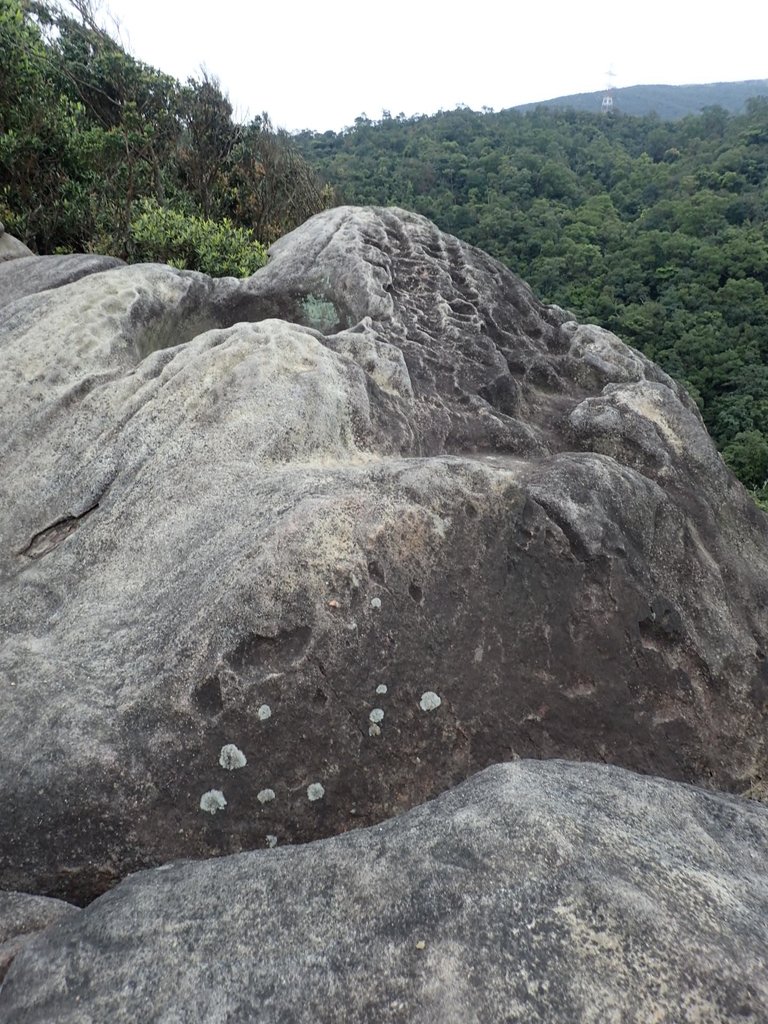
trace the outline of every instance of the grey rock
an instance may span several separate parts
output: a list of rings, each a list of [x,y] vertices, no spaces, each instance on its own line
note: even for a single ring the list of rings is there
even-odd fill
[[[0,234],[0,264],[20,258],[28,257],[33,255],[32,251],[22,242],[3,230]]]
[[[538,302],[524,283],[492,259],[403,211],[341,208],[316,217],[273,247],[270,263],[245,283],[151,266],[119,267],[15,300],[0,312],[0,666],[5,699],[0,771],[10,829],[0,835],[0,883],[86,903],[131,870],[184,856],[206,856],[318,838],[377,821],[414,806],[489,764],[522,756],[608,761],[654,774],[741,791],[765,777],[768,688],[768,523],[720,460],[689,397],[657,367],[600,328],[578,325]],[[235,772],[221,767],[220,752],[229,743],[241,750],[247,764]],[[380,684],[387,685],[386,716],[370,730]],[[201,811],[202,797],[222,793],[216,814]],[[427,714],[419,706],[427,691],[441,699]]]
[[[85,276],[124,265],[118,258],[95,255],[79,254],[56,256],[34,256],[27,250],[21,257],[5,264],[0,269],[0,307],[6,306],[12,302],[23,297],[68,284]]]
[[[14,961],[0,996],[0,1019],[18,1024],[99,1022],[145,1024],[242,1022],[310,1024],[498,1024],[517,1021],[527,1024],[647,1024],[651,1021],[760,1024],[768,1018],[768,876],[768,807],[608,767],[551,761],[494,766],[438,799],[384,824],[318,842],[202,862],[182,862],[132,876],[77,917],[65,921],[30,942]]]
[[[5,976],[11,963],[23,946],[35,934],[61,919],[79,913],[78,908],[59,900],[16,892],[0,892],[0,983]]]

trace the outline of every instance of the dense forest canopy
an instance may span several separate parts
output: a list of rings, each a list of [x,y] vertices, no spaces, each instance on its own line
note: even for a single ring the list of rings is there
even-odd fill
[[[246,275],[265,262],[264,246],[326,206],[330,199],[285,132],[274,131],[266,114],[243,126],[232,120],[232,107],[215,80],[204,74],[183,84],[131,57],[98,21],[88,0],[0,0],[0,217],[7,229],[39,252],[97,251],[133,260],[160,260],[212,273]]]
[[[539,108],[529,113],[458,110],[408,119],[388,116],[375,123],[362,116],[344,133],[302,133],[294,138],[305,156],[348,203],[398,204],[420,212],[448,231],[488,251],[525,278],[542,298],[610,329],[654,359],[686,386],[698,403],[711,434],[738,476],[765,500],[768,489],[768,98],[756,97],[739,117],[716,107],[676,122]]]
[[[429,217],[442,228],[492,253],[529,281],[542,297],[610,329],[657,361],[690,390],[725,458],[758,499],[768,499],[768,98],[754,97],[740,116],[717,107],[672,123],[653,117],[606,116],[552,109],[476,113],[465,108],[407,119],[386,115],[376,123],[362,116],[344,133],[275,132],[266,114],[244,125],[233,122],[231,105],[215,80],[204,74],[183,84],[135,59],[98,23],[88,0],[0,0],[0,217],[7,229],[40,253],[96,251],[134,260],[158,260],[215,274],[247,275],[265,262],[265,245],[335,201],[405,206]]]

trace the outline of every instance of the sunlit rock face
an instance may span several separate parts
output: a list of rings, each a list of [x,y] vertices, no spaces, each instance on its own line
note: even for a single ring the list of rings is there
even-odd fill
[[[196,862],[182,862],[135,874],[81,913],[70,916],[27,944],[13,962],[0,996],[0,1018],[17,1024],[103,1022],[131,1024],[176,1020],[196,1024],[227,1020],[273,1024],[502,1024],[602,1024],[607,1021],[744,1022],[759,1024],[768,1018],[768,977],[765,970],[768,911],[768,807],[612,767],[548,760],[494,766],[437,799],[381,825],[312,843]]]
[[[157,265],[93,267],[64,285],[61,265],[34,257],[29,268],[40,287],[0,308],[0,678],[4,692],[0,770],[8,828],[0,832],[0,885],[85,901],[139,866],[323,837],[384,819],[425,800],[491,763],[529,756],[608,762],[677,779],[741,791],[765,776],[768,687],[768,526],[717,454],[690,399],[661,370],[602,329],[574,324],[494,260],[402,210],[340,208],[317,216],[274,246],[269,264],[248,281],[218,280]]]

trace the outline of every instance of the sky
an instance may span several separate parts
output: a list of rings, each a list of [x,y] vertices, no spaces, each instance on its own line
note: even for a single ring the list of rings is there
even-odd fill
[[[384,111],[409,115],[453,109],[460,104],[498,109],[572,93],[602,90],[612,69],[615,88],[637,84],[684,84],[768,78],[768,4],[763,0],[731,0],[727,4],[685,0],[628,0],[621,2],[526,0],[522,3],[481,0],[439,4],[429,0],[392,0],[374,5],[361,0],[205,0],[95,0],[94,5],[118,20],[121,42],[134,56],[184,81],[204,68],[221,83],[242,122],[267,110],[274,124],[287,129],[341,130],[362,114],[376,121]]]

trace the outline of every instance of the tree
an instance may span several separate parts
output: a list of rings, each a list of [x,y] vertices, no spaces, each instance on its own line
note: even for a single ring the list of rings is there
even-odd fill
[[[728,445],[723,449],[723,457],[733,471],[747,487],[757,490],[763,490],[768,488],[768,438],[757,429],[738,433]]]
[[[201,80],[189,79],[180,99],[180,111],[183,128],[177,154],[181,172],[207,219],[225,205],[221,196],[222,186],[226,179],[227,164],[241,133],[232,121],[232,105],[221,91],[218,81],[204,73]]]

